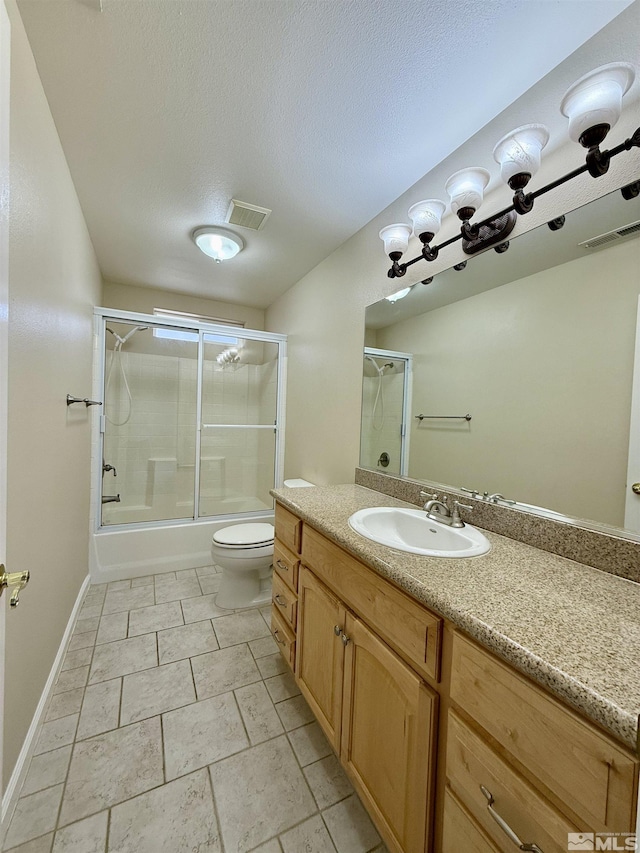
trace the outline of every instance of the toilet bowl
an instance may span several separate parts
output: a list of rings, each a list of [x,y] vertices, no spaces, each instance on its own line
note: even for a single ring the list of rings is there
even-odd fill
[[[261,605],[271,602],[271,576],[274,548],[274,524],[261,522],[259,523],[240,523],[223,528],[215,533],[212,540],[211,551],[213,562],[222,569],[222,578],[220,588],[215,600],[217,606],[224,609],[234,609]],[[306,487],[314,485],[303,480],[284,480],[284,486],[299,487]]]

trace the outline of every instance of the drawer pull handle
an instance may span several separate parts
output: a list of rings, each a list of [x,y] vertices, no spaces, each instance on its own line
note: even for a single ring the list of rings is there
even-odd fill
[[[344,646],[346,649],[346,647],[350,641],[350,637],[349,637],[343,633],[342,634],[341,639]]]
[[[287,602],[279,595],[281,594],[275,594],[274,598],[274,602],[279,606],[283,608],[287,607]]]
[[[276,561],[276,565],[280,570],[284,571],[288,571],[290,568],[279,559]]]
[[[481,784],[480,788],[487,801],[487,808],[491,816],[511,841],[516,845],[519,850],[529,853],[544,853],[537,844],[525,843],[521,841],[517,835],[506,822],[497,812],[493,807],[495,801],[492,794]]]
[[[335,625],[333,631],[334,629],[334,634],[338,637],[340,636],[342,632],[342,628],[338,625]]]
[[[280,639],[279,632],[277,628],[273,630],[273,635],[276,640],[276,642],[284,646],[286,644],[284,640]]]

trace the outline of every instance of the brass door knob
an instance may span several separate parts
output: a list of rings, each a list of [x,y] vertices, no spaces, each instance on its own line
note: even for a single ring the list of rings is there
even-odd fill
[[[9,604],[14,608],[18,606],[19,602],[19,594],[29,581],[30,575],[28,571],[9,573],[6,572],[4,565],[0,564],[0,596],[6,587],[14,587]]]
[[[640,495],[640,482],[639,482],[632,484],[632,490],[636,495]]]

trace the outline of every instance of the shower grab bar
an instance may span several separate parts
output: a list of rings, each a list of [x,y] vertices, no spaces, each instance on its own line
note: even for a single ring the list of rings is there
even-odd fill
[[[67,394],[66,400],[67,406],[77,403],[84,403],[87,408],[94,405],[102,405],[102,401],[97,401],[91,400],[87,398],[80,398]]]
[[[422,414],[413,416],[420,421],[424,419],[463,419],[467,421],[471,421],[472,417],[469,413],[463,416],[429,416]]]

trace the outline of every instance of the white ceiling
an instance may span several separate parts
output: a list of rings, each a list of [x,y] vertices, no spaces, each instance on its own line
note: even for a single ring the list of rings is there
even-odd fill
[[[61,0],[17,0],[105,279],[150,286],[264,308],[625,8],[630,0],[290,0]],[[199,252],[189,238],[193,228],[207,224],[223,224],[231,197],[274,209],[261,233],[239,228],[247,248],[235,260],[217,265]]]

